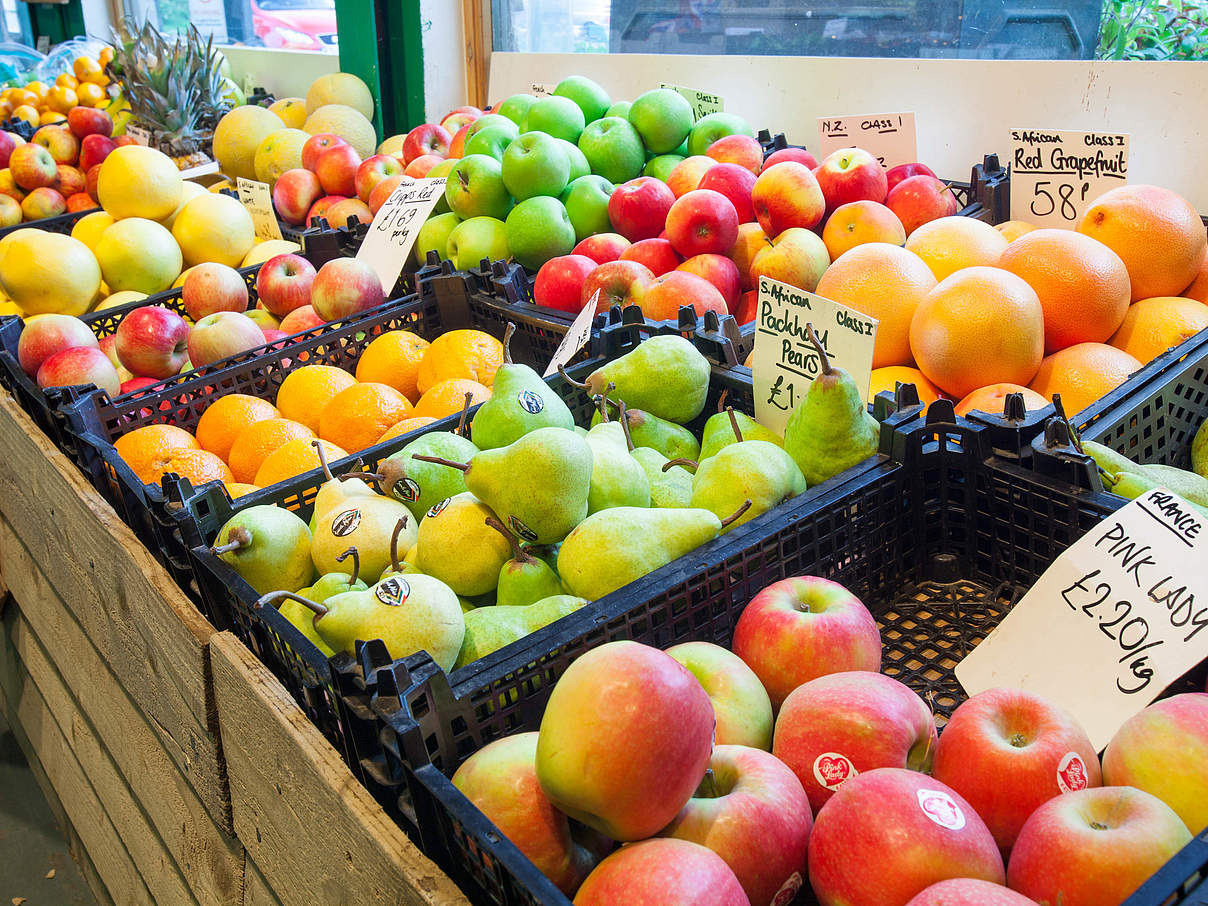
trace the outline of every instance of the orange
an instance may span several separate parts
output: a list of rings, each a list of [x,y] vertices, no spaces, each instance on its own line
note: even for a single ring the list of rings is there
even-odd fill
[[[278,390],[276,404],[282,415],[307,426],[313,431],[318,432],[320,413],[333,396],[357,383],[352,374],[337,367],[324,365],[307,365],[288,374]]]
[[[939,399],[941,395],[937,388],[916,368],[900,365],[891,365],[872,369],[870,377],[870,385],[869,396],[870,400],[882,391],[895,392],[897,383],[909,383],[915,386],[921,403],[926,406]]]
[[[968,217],[948,216],[931,221],[916,228],[907,239],[905,247],[923,259],[939,281],[960,269],[975,266],[996,266],[1008,242],[1004,235],[988,224]]]
[[[229,481],[224,483],[228,494],[233,501],[235,499],[260,489],[256,485]]]
[[[1130,185],[1113,189],[1100,196],[1084,214],[1077,228],[1079,232],[1099,240],[1117,253],[1124,262],[1130,276],[1133,301],[1154,297],[1176,295],[1191,283],[1203,262],[1208,240],[1203,223],[1190,203],[1176,193],[1160,187],[1147,185]]]
[[[1109,345],[1097,343],[1083,343],[1058,351],[1046,357],[1028,387],[1050,400],[1055,393],[1060,393],[1065,413],[1071,418],[1121,384],[1143,365],[1134,357]]]
[[[987,384],[1003,382],[1025,384],[1032,380],[1043,356],[1043,311],[1035,291],[1022,279],[999,268],[971,266],[941,281],[920,303],[910,324],[910,346],[920,370],[944,392],[958,399]]]
[[[421,360],[418,372],[417,387],[420,395],[441,381],[459,378],[469,379],[489,388],[493,383],[495,372],[504,360],[502,344],[492,336],[477,330],[456,330],[443,334],[431,343]]]
[[[46,90],[45,86],[40,83],[30,83],[33,84],[38,84],[41,90],[37,93],[27,89],[16,89],[10,97],[11,101],[15,107],[28,106],[36,107],[40,102],[45,94]]]
[[[1124,262],[1108,247],[1085,235],[1065,229],[1037,229],[1012,242],[1002,254],[998,266],[1024,279],[1037,292],[1044,314],[1046,354],[1082,342],[1106,342],[1123,320],[1130,301],[1130,281]]]
[[[428,416],[406,418],[398,422],[382,434],[378,441],[378,443],[404,435],[437,421],[435,417]]]
[[[214,401],[203,413],[196,426],[196,437],[201,448],[214,453],[224,460],[228,459],[231,448],[237,436],[251,424],[265,419],[279,417],[278,409],[270,402],[245,394],[232,394]]]
[[[97,106],[106,96],[104,90],[101,86],[88,82],[80,85],[76,90],[77,96],[81,105],[92,107]]]
[[[48,107],[55,112],[65,114],[78,105],[78,97],[73,88],[57,84],[47,94],[46,102]]]
[[[76,79],[80,82],[88,82],[103,73],[103,68],[100,63],[90,57],[82,56],[76,58],[73,62],[73,72]]]
[[[429,342],[409,331],[395,330],[377,337],[366,347],[356,367],[356,377],[357,381],[382,383],[394,388],[414,403],[420,396],[416,383],[420,362],[429,346]]]
[[[201,448],[192,434],[178,427],[170,425],[149,425],[134,430],[118,438],[114,445],[116,452],[143,482],[152,481],[149,477],[154,471],[154,463],[165,460],[171,453],[183,450],[196,450]]]
[[[104,46],[98,54],[98,62],[102,67],[107,65],[114,59],[114,49],[110,46]]]
[[[914,253],[887,243],[867,243],[845,253],[833,262],[822,275],[815,290],[818,295],[862,312],[878,320],[872,368],[913,363],[909,339],[910,323],[916,309],[925,296],[935,288],[937,281],[926,264]]]
[[[827,219],[821,236],[832,261],[850,249],[862,244],[875,242],[903,246],[906,241],[906,232],[900,220],[894,212],[884,205],[867,199],[840,205]]]
[[[1009,243],[1020,237],[1037,229],[1035,226],[1024,221],[1016,220],[1010,220],[996,225],[995,228],[1007,239]]]
[[[166,474],[175,474],[190,481],[195,488],[214,480],[226,482],[232,480],[232,473],[225,463],[217,456],[207,451],[198,449],[176,449],[167,452],[163,457],[154,460],[147,471],[139,476],[147,484],[159,485]]]
[[[491,390],[478,382],[466,379],[452,379],[438,383],[425,392],[417,404],[412,415],[416,417],[430,417],[437,419],[460,413],[464,407],[466,392],[471,394],[470,407],[491,398]]]
[[[1208,304],[1208,252],[1207,250],[1195,278],[1179,295],[1193,299]]]
[[[28,105],[18,105],[12,112],[12,116],[25,121],[35,127],[40,125],[40,115],[38,111],[34,106]]]
[[[312,439],[298,438],[287,442],[272,452],[262,463],[256,473],[254,484],[262,488],[271,486],[320,467],[321,463]],[[329,462],[333,462],[348,455],[343,449],[327,441],[319,441],[323,446],[323,452]]]
[[[276,417],[253,422],[237,435],[230,449],[228,461],[235,480],[244,483],[253,483],[258,470],[271,453],[289,441],[299,438],[312,439],[315,433],[304,424],[284,418]]]
[[[62,73],[56,77],[54,84],[57,87],[74,90],[78,86],[79,80],[73,74],[67,73]]]
[[[965,416],[975,409],[995,415],[1003,415],[1007,394],[1018,393],[1023,395],[1026,410],[1030,411],[1043,408],[1048,404],[1048,400],[1035,391],[1021,385],[1012,383],[998,383],[977,389],[965,396],[955,407],[955,413],[960,416]]]
[[[355,384],[334,396],[323,409],[320,418],[319,436],[340,446],[350,453],[359,451],[373,445],[389,427],[412,414],[410,402],[394,388],[381,383],[368,382]]]
[[[1108,341],[1110,345],[1131,355],[1144,365],[1166,351],[1208,327],[1208,305],[1195,300],[1178,297],[1156,297],[1138,301],[1130,307],[1119,328]]]

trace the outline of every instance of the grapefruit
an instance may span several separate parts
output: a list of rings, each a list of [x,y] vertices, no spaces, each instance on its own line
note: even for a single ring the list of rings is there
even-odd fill
[[[302,167],[302,147],[311,136],[300,128],[288,128],[271,133],[259,144],[254,156],[254,167],[257,180],[268,183],[271,187],[282,174],[288,170]]]
[[[1134,372],[1143,366],[1136,358],[1125,352],[1109,345],[1098,343],[1081,343],[1056,352],[1045,358],[1028,387],[1050,400],[1055,392],[1061,394],[1064,410],[1071,419],[1078,413],[1120,385]]]
[[[76,223],[71,232],[71,236],[82,242],[90,249],[94,249],[96,242],[104,231],[116,221],[112,216],[102,210],[85,215]]]
[[[329,105],[342,105],[352,108],[367,120],[372,120],[374,115],[373,97],[367,85],[358,77],[348,73],[338,72],[321,76],[313,81],[308,89],[305,102],[307,114],[312,114],[321,107]]]
[[[898,246],[905,245],[906,233],[901,221],[895,213],[884,205],[868,200],[860,200],[841,205],[827,218],[822,237],[832,262],[845,252],[859,245],[873,242],[886,243]]]
[[[1007,239],[1009,243],[1020,237],[1037,229],[1034,225],[1020,220],[1010,220],[996,225],[995,228]]]
[[[117,220],[129,217],[159,220],[173,214],[179,202],[183,182],[179,169],[172,159],[154,149],[139,145],[126,145],[114,149],[100,166],[97,187],[98,199],[103,209]]]
[[[250,214],[242,203],[230,196],[206,192],[189,202],[177,217],[171,234],[178,241],[185,265],[192,266],[205,262],[216,262],[238,268],[255,243],[254,226]]]
[[[162,224],[143,218],[128,218],[119,221],[104,231],[96,245],[96,257],[105,281],[113,292],[132,290],[152,295],[170,288],[182,269],[181,251],[172,234]]]
[[[1179,295],[1193,299],[1208,304],[1208,252],[1207,250],[1201,263],[1196,276],[1193,280]]]
[[[172,214],[160,221],[167,229],[172,230],[176,219],[180,212],[188,202],[195,198],[207,193],[207,189],[194,182],[189,181],[185,181],[182,186],[182,190],[179,202],[177,207]]]
[[[933,272],[937,280],[942,280],[959,269],[976,266],[996,266],[1008,243],[1003,234],[984,222],[961,216],[950,216],[936,219],[917,227],[906,240],[905,247],[919,256]]]
[[[1208,327],[1208,305],[1195,300],[1179,297],[1155,297],[1138,301],[1130,307],[1119,328],[1108,341],[1110,345],[1131,355],[1145,365],[1166,351]]]
[[[328,104],[318,108],[310,113],[303,127],[310,135],[329,133],[338,135],[354,147],[363,159],[373,155],[377,142],[376,132],[369,120],[354,108],[341,104]]]
[[[239,177],[255,179],[254,159],[257,148],[268,135],[286,127],[280,117],[266,108],[253,105],[238,106],[224,115],[215,129],[213,137],[213,152],[223,174],[232,179]]]
[[[974,390],[963,398],[955,407],[955,415],[966,416],[975,409],[995,415],[1002,415],[1004,411],[1006,397],[1012,393],[1022,393],[1026,411],[1032,411],[1044,408],[1048,403],[1047,399],[1032,389],[1021,385],[1007,382],[994,384]]]
[[[93,253],[83,242],[69,236],[33,229],[21,229],[6,237],[0,257],[0,283],[5,293],[26,315],[53,313],[79,316],[88,311],[99,291],[102,277],[101,270]]]

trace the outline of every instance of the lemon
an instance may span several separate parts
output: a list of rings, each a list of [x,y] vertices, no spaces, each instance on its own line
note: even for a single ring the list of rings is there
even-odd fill
[[[72,230],[70,235],[85,244],[90,250],[94,250],[97,241],[105,230],[115,222],[114,218],[103,210],[87,214],[76,223]]]
[[[286,170],[302,168],[302,147],[311,136],[306,132],[296,128],[288,128],[270,133],[257,148],[254,158],[254,167],[257,180],[268,183],[271,187]]]
[[[179,245],[185,265],[190,266],[210,261],[238,267],[255,242],[253,221],[246,208],[237,199],[221,194],[205,193],[186,204],[176,219],[172,233]]]
[[[155,149],[138,145],[126,145],[114,149],[100,166],[97,191],[102,208],[117,220],[129,217],[135,217],[158,220],[171,215],[179,202],[183,182],[177,165],[168,157]]]
[[[367,118],[351,107],[340,104],[328,104],[310,113],[303,127],[308,134],[333,133],[343,138],[352,145],[363,158],[373,156],[377,142],[376,132]]]
[[[37,229],[23,229],[10,234],[5,238],[0,265],[0,283],[6,295],[26,314],[57,313],[78,316],[87,312],[98,292],[101,282],[101,270],[92,251],[78,239]]]
[[[113,308],[136,301],[140,301],[148,297],[145,293],[129,290],[112,293],[105,298],[95,307],[94,311],[101,311]]]
[[[305,103],[307,112],[312,114],[321,107],[334,104],[348,106],[360,113],[367,120],[372,120],[374,112],[373,98],[367,85],[357,76],[347,73],[338,72],[321,76],[313,81],[308,90]]]
[[[301,128],[305,122],[307,111],[305,99],[297,97],[288,97],[279,99],[269,106],[269,110],[279,116],[288,128]]]
[[[406,138],[406,134],[396,134],[385,139],[379,144],[376,153],[401,157],[404,142]]]
[[[169,289],[180,272],[182,265],[181,251],[172,234],[161,224],[149,219],[132,217],[117,222],[103,232],[96,246],[96,257],[105,281],[114,292],[133,290],[151,295]]]
[[[257,243],[244,258],[239,267],[248,267],[265,262],[271,258],[279,255],[297,253],[301,251],[300,245],[283,239],[279,240],[274,239]]]
[[[213,137],[213,152],[223,174],[232,179],[239,177],[255,179],[254,159],[256,150],[262,141],[271,133],[286,128],[281,119],[266,108],[252,105],[237,106],[224,115],[215,129]]]

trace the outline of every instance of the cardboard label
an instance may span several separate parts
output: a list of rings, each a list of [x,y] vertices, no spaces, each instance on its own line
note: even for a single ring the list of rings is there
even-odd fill
[[[538,82],[531,82],[529,93],[538,98],[553,96],[558,83]]]
[[[587,305],[583,307],[572,322],[566,336],[561,341],[542,377],[548,377],[557,372],[559,365],[565,365],[588,341],[595,315],[601,289],[597,289]]]
[[[389,297],[410,254],[420,229],[444,193],[446,179],[442,177],[415,179],[404,177],[374,217],[356,257],[371,266],[379,276],[385,293]]]
[[[1074,228],[1085,210],[1103,193],[1127,182],[1129,135],[1122,133],[1100,133],[1054,130],[1012,129],[1011,134],[1011,219],[1024,220],[1037,226]]]
[[[902,164],[918,162],[915,117],[913,112],[892,113],[818,118],[819,140],[819,160],[833,152],[844,148],[857,147],[872,153],[886,169]]]
[[[150,141],[151,135],[149,130],[131,121],[127,123],[125,134],[134,140],[138,144],[144,146],[148,146]]]
[[[756,337],[752,365],[756,420],[782,435],[792,412],[803,400],[810,384],[821,371],[821,361],[807,335],[806,324],[811,324],[833,367],[843,367],[855,381],[865,402],[868,398],[877,320],[833,301],[765,277],[760,277]]]
[[[1169,684],[1208,655],[1208,519],[1175,494],[1156,488],[1124,506],[1069,547],[1048,569],[992,633],[956,666],[955,675],[969,695],[1000,686],[1024,689],[1045,696],[1078,718],[1097,750],[1103,749],[1122,724],[1152,701]]]
[[[237,180],[237,191],[239,199],[252,217],[256,238],[260,240],[279,240],[283,238],[272,202],[269,184],[240,177]]]
[[[694,111],[694,119],[698,120],[709,114],[724,111],[724,99],[719,95],[668,83],[660,83],[658,88],[674,90],[688,101]]]

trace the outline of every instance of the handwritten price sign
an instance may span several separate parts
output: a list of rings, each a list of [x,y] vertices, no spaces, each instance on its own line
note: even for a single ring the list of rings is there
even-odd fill
[[[895,113],[818,118],[820,159],[837,150],[852,147],[861,148],[876,156],[884,168],[890,168],[900,164],[917,162],[917,138],[914,112]]]
[[[539,99],[545,97],[553,96],[555,90],[558,84],[554,83],[542,82],[532,82],[530,85],[530,93]]]
[[[601,290],[597,289],[587,304],[579,312],[570,326],[566,335],[560,343],[542,377],[548,377],[556,373],[559,366],[565,366],[590,339],[591,331]]]
[[[273,205],[268,184],[240,177],[237,180],[237,191],[239,199],[252,217],[256,238],[263,241],[272,240],[279,240],[283,238]]]
[[[1011,131],[1012,154],[1011,217],[1044,227],[1074,228],[1085,210],[1103,193],[1127,182],[1129,134],[1019,129]]]
[[[718,95],[668,83],[660,83],[659,88],[674,90],[688,101],[692,107],[695,121],[711,113],[724,111],[724,99]]]
[[[1126,505],[1081,538],[1054,562],[991,635],[956,667],[956,676],[969,695],[997,686],[1020,687],[1048,698],[1077,716],[1097,749],[1102,749],[1127,719],[1151,702],[1169,684],[1208,655],[1208,573],[1202,568],[1208,557],[1208,520],[1175,494],[1156,488]]]
[[[389,296],[410,254],[420,229],[444,193],[445,177],[415,179],[406,178],[392,193],[376,214],[356,257],[370,265],[379,276],[385,293]]]

